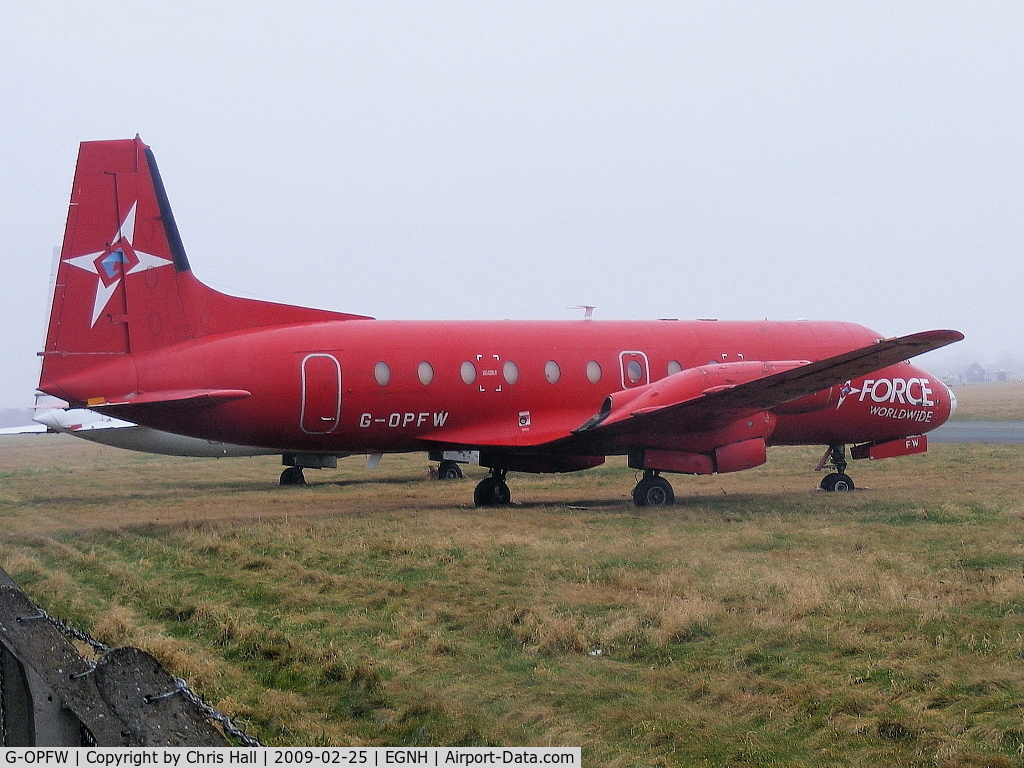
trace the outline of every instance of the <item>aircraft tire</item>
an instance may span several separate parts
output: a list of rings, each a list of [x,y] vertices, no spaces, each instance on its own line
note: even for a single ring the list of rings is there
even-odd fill
[[[474,502],[476,506],[484,507],[508,505],[511,501],[510,490],[507,483],[492,476],[483,479],[476,487],[474,491]]]
[[[438,472],[438,480],[458,480],[463,479],[464,475],[458,463],[450,460],[440,461]]]
[[[302,467],[294,466],[290,466],[285,468],[280,477],[280,486],[300,486],[306,484],[302,469]]]
[[[652,506],[668,506],[674,504],[674,492],[670,483],[660,476],[645,477],[639,481],[633,492],[633,498],[635,505],[639,507]]]
[[[827,475],[821,482],[820,487],[827,492],[846,492],[855,490],[855,486],[853,481],[849,476],[844,473],[838,473],[834,472]]]

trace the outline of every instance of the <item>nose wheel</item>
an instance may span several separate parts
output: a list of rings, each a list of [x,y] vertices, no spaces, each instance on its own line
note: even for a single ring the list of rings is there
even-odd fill
[[[817,471],[828,468],[834,470],[823,478],[819,487],[826,492],[842,492],[853,491],[855,487],[853,480],[845,473],[848,465],[846,458],[846,446],[842,444],[836,444],[829,447],[819,463]]]
[[[639,507],[652,506],[665,506],[672,505],[675,501],[673,488],[669,482],[655,471],[647,470],[634,489],[632,494],[635,505]]]
[[[830,492],[840,492],[853,491],[855,487],[852,479],[844,473],[833,472],[827,475],[822,480],[820,484],[821,489]]]
[[[479,482],[474,491],[474,502],[477,507],[504,506],[511,503],[511,497],[510,490],[506,482],[507,470],[499,469],[491,469],[490,475]]]

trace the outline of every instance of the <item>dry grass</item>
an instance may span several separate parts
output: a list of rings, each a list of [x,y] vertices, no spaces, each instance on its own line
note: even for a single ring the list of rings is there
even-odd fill
[[[955,420],[969,421],[974,420],[1024,420],[1024,381],[1008,381],[958,386],[954,388],[959,407],[954,415]]]
[[[270,743],[288,744],[582,744],[589,765],[1015,765],[1024,757],[1024,621],[1024,503],[1019,482],[1024,449],[1014,446],[936,446],[924,456],[851,466],[860,491],[841,495],[817,493],[813,449],[774,450],[767,466],[736,475],[674,479],[679,504],[671,509],[639,511],[628,502],[633,473],[619,463],[577,476],[513,476],[514,508],[482,511],[471,507],[472,483],[428,483],[424,457],[388,457],[374,474],[350,458],[336,472],[310,473],[306,489],[277,488],[274,459],[195,461],[131,455],[67,438],[20,438],[0,449],[0,509],[7,531],[0,549],[3,564],[42,604],[114,643],[135,643],[151,651]]]

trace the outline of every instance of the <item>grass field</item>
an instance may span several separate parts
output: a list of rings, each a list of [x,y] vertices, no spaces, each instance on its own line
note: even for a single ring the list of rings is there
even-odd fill
[[[1024,420],[1024,381],[1011,381],[957,386],[953,388],[958,400],[958,409],[953,416],[954,420]]]
[[[818,493],[815,449],[775,449],[766,466],[736,475],[674,478],[678,503],[673,508],[640,511],[629,502],[634,473],[620,463],[573,476],[512,476],[513,508],[481,510],[471,507],[472,482],[428,482],[424,456],[386,457],[376,472],[364,471],[361,458],[345,459],[337,471],[309,472],[307,488],[278,488],[275,458],[186,460],[127,453],[60,436],[14,438],[0,445],[0,561],[36,601],[110,643],[143,646],[268,744],[582,745],[586,766],[838,765],[1009,766],[1024,760],[1024,495],[1021,490],[1022,446],[936,445],[924,456],[850,465],[860,490],[850,494]]]

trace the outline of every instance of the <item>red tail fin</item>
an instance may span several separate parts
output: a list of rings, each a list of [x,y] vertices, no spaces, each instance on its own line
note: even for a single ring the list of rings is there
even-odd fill
[[[81,143],[43,356],[42,391],[52,391],[60,378],[112,360],[111,356],[137,354],[186,340],[235,330],[295,323],[353,319],[358,316],[231,297],[212,290],[193,277],[151,149],[138,139]]]

